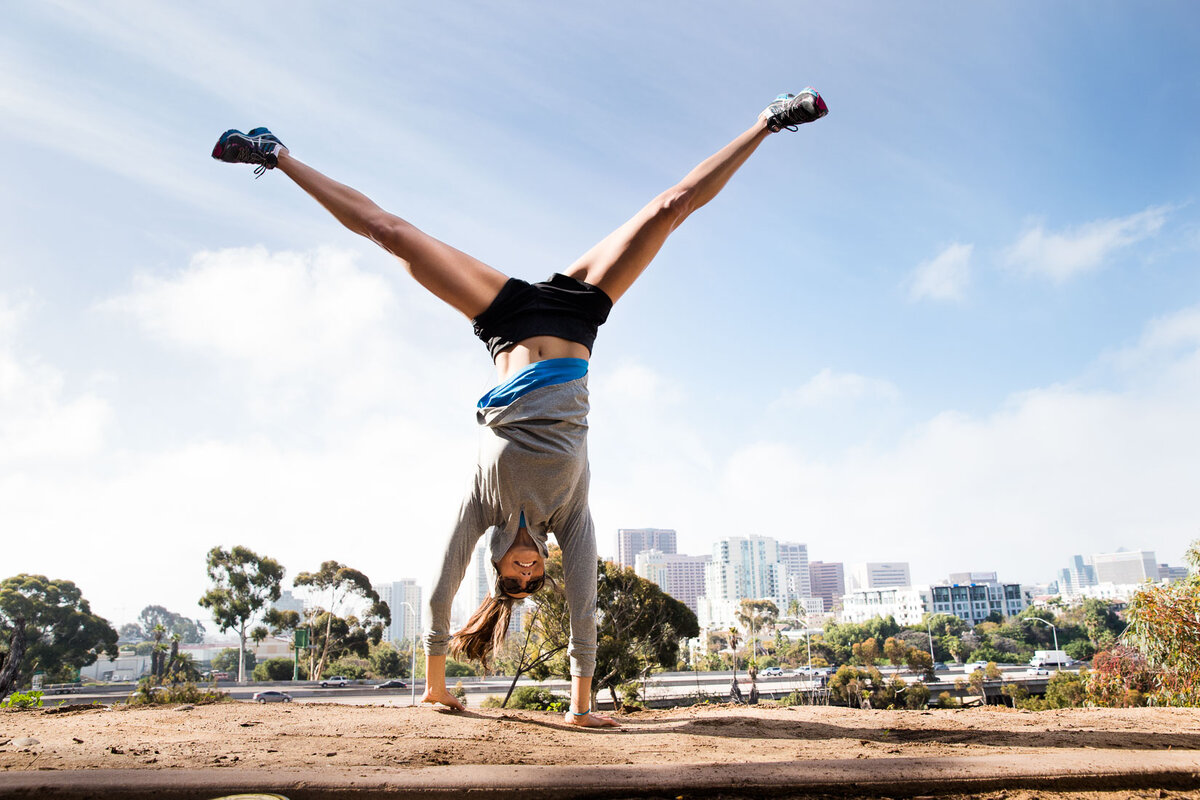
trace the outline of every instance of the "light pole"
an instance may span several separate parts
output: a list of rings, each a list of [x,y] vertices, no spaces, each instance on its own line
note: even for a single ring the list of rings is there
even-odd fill
[[[1044,619],[1030,616],[1031,617],[1025,617],[1025,619],[1040,621],[1050,626],[1052,630],[1055,651],[1058,651],[1057,634],[1055,625]],[[1056,671],[1059,670],[1057,657],[1056,659]]]
[[[931,631],[931,624],[929,618],[926,619],[929,650],[932,664],[936,664],[936,658],[934,654],[934,648]]]
[[[411,604],[406,601],[401,601],[401,604],[406,607],[412,612],[413,620],[413,627],[409,630],[410,636],[410,646],[412,657],[411,661],[410,680],[411,698],[410,705],[415,707],[416,660],[416,635],[415,631],[417,618],[415,609]]]

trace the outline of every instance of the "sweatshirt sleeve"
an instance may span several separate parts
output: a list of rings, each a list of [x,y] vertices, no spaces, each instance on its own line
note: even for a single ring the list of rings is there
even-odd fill
[[[593,677],[596,664],[597,642],[596,607],[598,558],[592,517],[585,500],[554,531],[562,552],[564,573],[565,591],[570,613],[570,641],[568,651],[571,675],[581,677]]]
[[[470,491],[462,502],[456,523],[447,544],[440,571],[429,599],[429,625],[424,638],[426,654],[435,656],[447,654],[450,635],[450,622],[453,600],[466,572],[477,543],[484,532],[486,525],[481,498],[480,476],[478,472]]]

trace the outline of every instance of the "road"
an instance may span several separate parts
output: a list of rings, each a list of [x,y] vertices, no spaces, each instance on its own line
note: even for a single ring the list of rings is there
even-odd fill
[[[218,683],[219,689],[230,693],[235,700],[249,701],[255,692],[271,689],[287,692],[297,702],[390,705],[408,706],[413,700],[413,688],[378,690],[373,688],[375,682],[366,681],[341,688],[324,688],[308,682],[249,683],[244,685],[226,682]],[[677,672],[656,674],[643,685],[643,698],[650,703],[700,697],[720,701],[728,697],[733,672]],[[72,705],[99,702],[107,705],[124,701],[135,688],[133,684],[116,684],[78,693],[45,696],[44,705],[51,706],[63,701]],[[451,688],[460,680],[467,695],[468,705],[477,707],[489,694],[502,698],[511,684],[511,677],[470,677],[460,679],[448,678]],[[774,699],[795,691],[818,688],[812,681],[786,676],[758,678],[759,696]],[[969,677],[959,667],[937,673],[938,680],[928,684],[934,698],[942,691],[954,692],[954,680]],[[1026,665],[1000,666],[1003,680],[1027,680],[1033,683],[1045,682],[1046,677],[1025,676]],[[554,680],[539,682],[524,677],[517,686],[540,686],[565,697],[569,695],[569,685],[566,681]],[[745,670],[738,670],[737,678],[744,694],[749,694],[750,682]],[[424,680],[417,680],[414,697],[419,701],[424,689]],[[902,670],[898,675],[909,682],[918,676]],[[610,707],[606,691],[599,698],[601,707]]]

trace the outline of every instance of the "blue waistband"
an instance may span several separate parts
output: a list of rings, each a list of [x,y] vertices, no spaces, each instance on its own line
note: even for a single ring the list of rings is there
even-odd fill
[[[579,358],[557,358],[535,362],[523,368],[503,383],[493,388],[478,401],[477,408],[498,407],[508,405],[525,394],[535,389],[569,382],[580,378],[587,374],[588,360]]]

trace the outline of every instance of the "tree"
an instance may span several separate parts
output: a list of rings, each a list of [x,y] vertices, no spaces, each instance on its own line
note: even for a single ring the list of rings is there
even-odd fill
[[[312,631],[308,661],[309,672],[314,680],[323,676],[333,661],[350,657],[367,658],[372,645],[381,642],[382,627],[368,623],[368,628],[354,614],[343,618],[329,613],[317,607],[313,612],[309,626]]]
[[[229,672],[238,668],[240,663],[248,672],[252,672],[256,665],[256,657],[252,651],[244,650],[239,657],[238,649],[230,647],[222,649],[211,661],[211,667],[213,671],[224,672]]]
[[[920,673],[923,678],[927,681],[931,681],[936,679],[936,675],[932,658],[927,651],[911,646],[905,656],[905,663],[909,670],[916,673]]]
[[[1125,626],[1111,604],[1095,598],[1085,598],[1083,602],[1083,623],[1089,637],[1099,650],[1108,648],[1116,643],[1125,630]]]
[[[141,610],[138,619],[138,628],[147,634],[160,624],[164,628],[168,636],[177,635],[181,637],[181,642],[185,644],[198,644],[203,642],[205,630],[201,621],[190,619],[170,611],[161,605],[148,605]],[[142,639],[151,637],[143,634]]]
[[[367,632],[367,638],[377,644],[381,639],[384,628],[391,623],[391,613],[387,603],[382,601],[365,574],[333,560],[322,562],[320,569],[314,573],[302,572],[294,580],[295,587],[306,587],[315,592],[323,594],[328,603],[319,659],[312,674],[317,679],[323,674],[324,667],[330,657],[330,648],[338,648],[342,643],[333,634],[333,621],[342,603],[352,596],[357,596],[371,603],[361,620],[354,618],[356,626]]]
[[[409,670],[409,662],[403,659],[397,649],[391,643],[381,643],[372,648],[368,657],[370,662],[372,672],[379,678],[397,678],[412,677],[407,674]]]
[[[0,581],[0,640],[5,646],[0,658],[0,697],[5,696],[13,687],[25,685],[36,671],[45,673],[52,679],[75,680],[80,667],[93,663],[101,652],[116,658],[118,634],[106,620],[92,613],[88,602],[73,581],[53,580],[41,575],[20,574]]]
[[[1176,706],[1200,706],[1200,539],[1189,546],[1186,558],[1192,568],[1188,579],[1166,586],[1148,586],[1135,594],[1129,610],[1130,623],[1129,639],[1158,671],[1151,694],[1157,704]]]
[[[278,600],[281,595],[280,587],[285,570],[277,561],[265,556],[260,556],[245,547],[237,546],[227,551],[218,546],[211,549],[207,557],[207,573],[214,586],[199,599],[200,605],[211,610],[220,631],[236,630],[239,637],[238,682],[244,682],[246,675],[245,654],[248,627],[267,603]]]
[[[742,599],[736,614],[736,618],[749,635],[752,644],[751,659],[755,659],[757,655],[757,649],[754,644],[757,640],[757,635],[760,630],[770,627],[777,621],[779,614],[778,606],[772,601],[766,599],[760,600]]]
[[[631,569],[603,561],[599,564],[597,594],[597,661],[592,694],[607,688],[615,705],[619,703],[617,687],[637,677],[646,675],[656,667],[674,669],[678,659],[680,640],[699,636],[699,629],[695,615],[686,605],[664,593],[656,584],[640,577]],[[551,646],[561,646],[565,651],[569,638],[569,612],[564,594],[557,591],[542,591],[530,598],[538,608],[537,633]],[[566,658],[563,653],[529,673],[535,677],[544,677],[549,674],[570,675]],[[547,572],[559,586],[563,584],[561,552],[555,547],[546,563]]]

